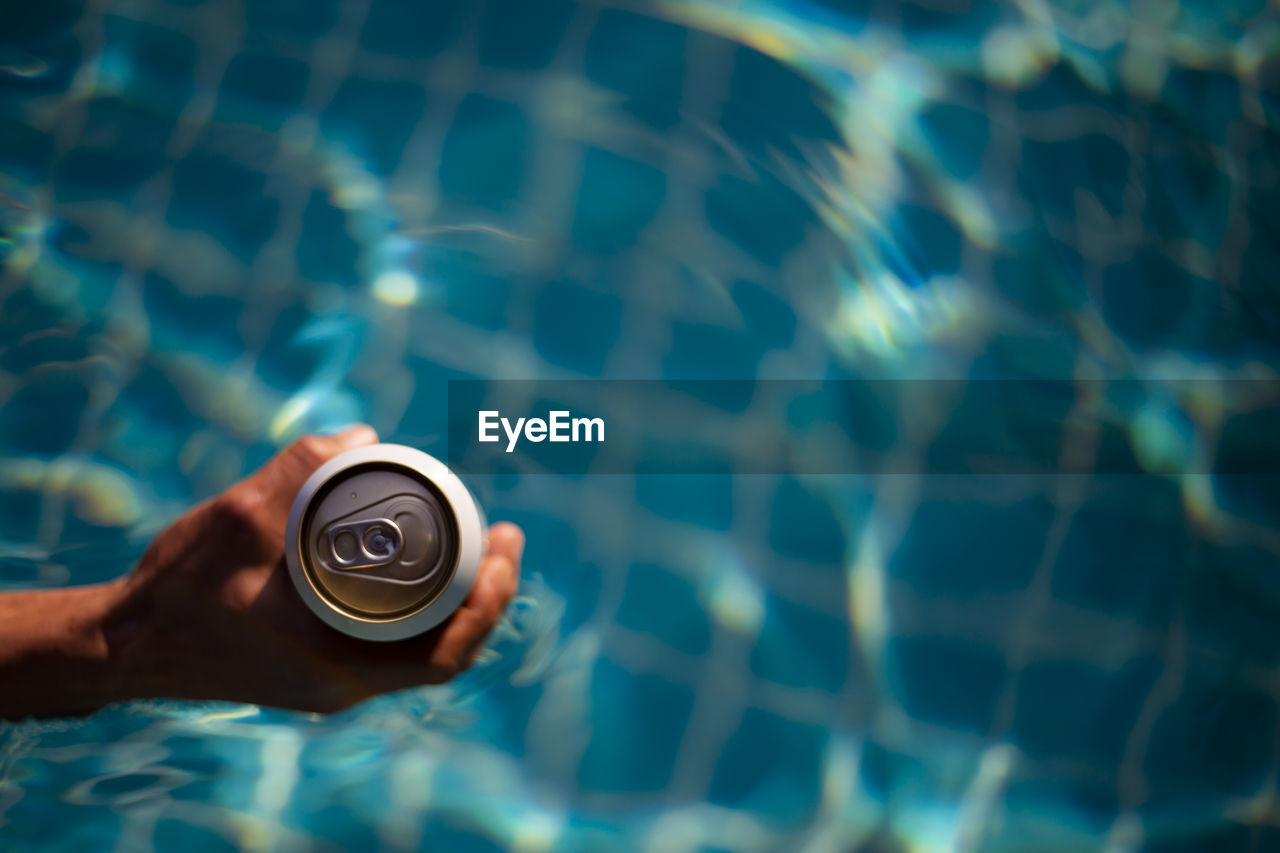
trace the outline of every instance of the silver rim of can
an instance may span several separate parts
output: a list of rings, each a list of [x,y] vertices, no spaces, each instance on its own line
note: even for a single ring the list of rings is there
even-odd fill
[[[481,511],[463,482],[443,463],[426,453],[411,447],[393,444],[379,444],[352,449],[342,453],[322,465],[307,479],[292,504],[287,523],[285,557],[292,583],[307,606],[328,625],[350,636],[373,641],[396,641],[422,634],[438,625],[460,606],[473,585],[480,562],[485,526]],[[399,619],[376,620],[338,611],[318,593],[307,576],[301,555],[300,529],[311,500],[329,480],[349,469],[371,463],[400,465],[430,480],[445,498],[456,519],[458,531],[458,551],[457,564],[448,586],[433,600],[420,610]]]

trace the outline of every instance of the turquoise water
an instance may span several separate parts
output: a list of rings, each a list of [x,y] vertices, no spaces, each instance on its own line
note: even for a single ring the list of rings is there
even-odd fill
[[[522,591],[478,667],[453,685],[384,697],[329,719],[239,705],[150,702],[113,707],[85,720],[32,721],[0,727],[0,850],[201,849],[1099,851],[1280,850],[1280,585],[1274,471],[1249,477],[1178,473],[1158,459],[1212,445],[1217,423],[1249,408],[1248,388],[1276,380],[1280,235],[1280,20],[1265,2],[788,3],[752,2],[407,4],[322,0],[238,3],[136,0],[24,6],[0,37],[0,588],[12,589],[102,581],[126,571],[153,535],[195,501],[219,492],[299,434],[364,419],[384,437],[442,455],[448,379],[977,379],[1142,380],[1149,393],[1127,415],[1133,452],[1162,474],[1049,477],[909,475],[720,477],[497,475],[470,478],[492,519],[515,519],[529,534]],[[947,400],[886,420],[904,459],[925,459]]]

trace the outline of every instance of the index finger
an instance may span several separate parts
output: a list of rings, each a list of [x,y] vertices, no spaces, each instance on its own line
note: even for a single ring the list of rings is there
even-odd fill
[[[377,443],[379,438],[373,428],[365,424],[356,424],[334,435],[308,435],[301,438],[274,456],[257,471],[236,487],[252,490],[260,502],[261,508],[271,516],[283,520],[298,492],[309,476],[323,464],[344,451]]]

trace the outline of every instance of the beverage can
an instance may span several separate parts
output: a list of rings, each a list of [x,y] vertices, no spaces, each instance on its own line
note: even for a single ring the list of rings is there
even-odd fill
[[[478,571],[486,525],[483,512],[463,482],[445,464],[418,449],[394,444],[380,444],[348,450],[325,463],[307,479],[291,506],[286,532],[286,561],[293,584],[308,607],[327,624],[351,636],[366,640],[395,641],[425,633],[446,619],[465,599]]]

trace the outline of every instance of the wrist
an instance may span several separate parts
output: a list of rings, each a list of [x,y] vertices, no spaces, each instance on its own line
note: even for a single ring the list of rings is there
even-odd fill
[[[109,616],[121,601],[125,585],[124,579],[100,584],[25,592],[0,594],[0,719],[27,716],[52,716],[89,712],[128,695],[104,631]]]

